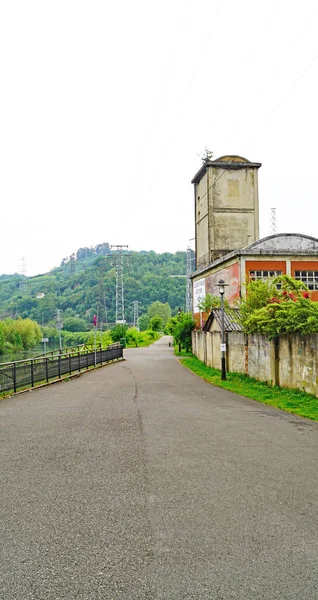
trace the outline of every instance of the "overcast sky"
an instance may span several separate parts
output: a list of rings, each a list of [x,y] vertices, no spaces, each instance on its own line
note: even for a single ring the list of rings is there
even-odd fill
[[[218,157],[224,154],[238,154],[263,164],[259,172],[260,230],[262,236],[270,234],[270,208],[277,207],[278,232],[300,232],[318,237],[317,169],[318,109],[318,0],[240,0],[123,0],[119,2],[104,0],[9,0],[0,4],[1,93],[0,98],[0,190],[1,206],[0,273],[20,272],[24,256],[28,276],[48,271],[80,247],[101,243],[128,244],[131,250],[184,251],[194,234],[192,177],[201,165],[200,159],[206,146]]]

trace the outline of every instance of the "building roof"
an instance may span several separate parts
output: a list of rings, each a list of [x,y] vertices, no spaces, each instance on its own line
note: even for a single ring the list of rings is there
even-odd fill
[[[234,258],[242,256],[246,257],[256,255],[269,256],[314,256],[318,257],[318,239],[304,234],[294,233],[281,233],[268,236],[259,240],[244,248],[233,251],[217,259],[206,266],[202,267],[191,274],[192,278],[214,267],[221,265]]]
[[[236,155],[224,155],[215,160],[211,161],[208,160],[204,162],[202,166],[192,179],[191,183],[197,183],[202,178],[206,171],[208,167],[211,167],[231,170],[238,169],[254,168],[258,169],[262,166],[261,163],[252,162],[240,156]]]
[[[239,320],[239,313],[238,309],[234,309],[226,307],[224,309],[224,331],[229,332],[237,331],[242,333],[243,328]],[[221,331],[222,327],[222,312],[220,308],[214,308],[211,312],[204,326],[202,331],[209,332],[214,318]]]

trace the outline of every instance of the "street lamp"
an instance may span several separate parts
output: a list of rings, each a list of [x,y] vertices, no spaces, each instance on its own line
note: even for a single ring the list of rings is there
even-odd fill
[[[226,345],[224,339],[224,301],[225,287],[229,284],[225,284],[224,280],[222,278],[217,285],[215,286],[219,288],[219,292],[221,296],[221,352],[221,379],[226,381],[226,365],[225,361]]]

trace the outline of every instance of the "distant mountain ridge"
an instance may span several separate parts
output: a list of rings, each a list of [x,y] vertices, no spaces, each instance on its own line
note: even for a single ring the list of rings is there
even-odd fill
[[[7,317],[18,318],[31,318],[42,324],[55,323],[57,309],[62,310],[62,317],[77,316],[91,322],[94,314],[98,315],[99,321],[113,323],[115,319],[116,297],[116,282],[115,253],[107,242],[91,248],[79,248],[76,253],[63,259],[60,266],[53,269],[47,273],[29,277],[18,275],[0,275],[0,320]],[[134,301],[139,301],[139,314],[145,313],[149,305],[156,300],[168,303],[174,313],[178,307],[185,308],[186,278],[186,252],[166,253],[157,253],[153,251],[127,252],[123,251],[123,258],[125,317],[132,322],[133,312],[132,305]],[[36,297],[40,294],[41,298]]]

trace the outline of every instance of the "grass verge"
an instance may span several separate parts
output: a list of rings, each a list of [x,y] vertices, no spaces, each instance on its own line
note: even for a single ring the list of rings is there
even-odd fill
[[[182,364],[197,375],[214,385],[218,386],[246,397],[280,409],[318,422],[318,398],[314,395],[298,390],[285,388],[281,388],[277,386],[270,386],[263,382],[260,382],[243,374],[233,373],[227,373],[227,379],[222,382],[220,370],[208,367],[194,356],[187,356],[179,359]]]

